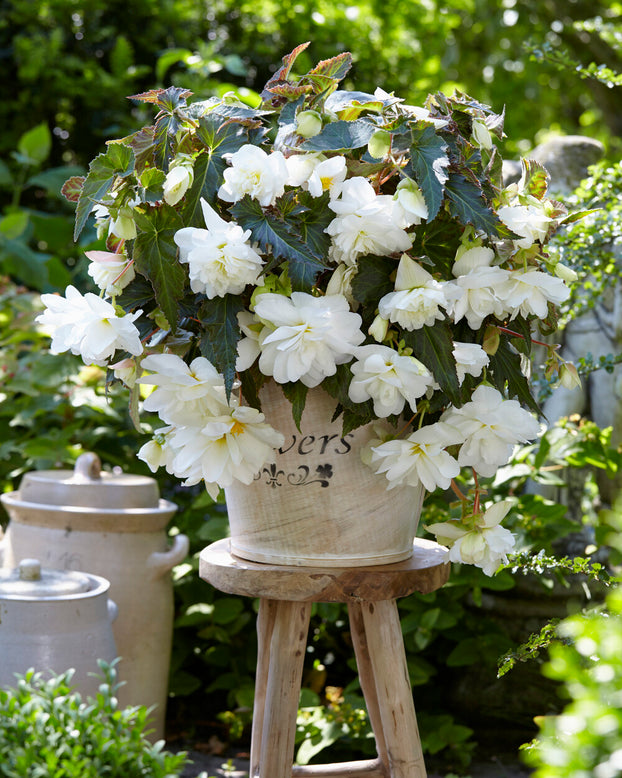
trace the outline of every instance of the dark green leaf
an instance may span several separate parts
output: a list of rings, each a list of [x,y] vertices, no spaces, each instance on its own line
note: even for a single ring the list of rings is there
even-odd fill
[[[471,224],[477,229],[499,238],[512,238],[517,237],[499,218],[485,200],[480,187],[460,174],[451,173],[446,183],[445,190],[449,206],[449,212],[464,225]]]
[[[379,299],[383,296],[394,291],[394,282],[390,277],[397,269],[397,261],[383,257],[368,255],[360,258],[358,262],[358,271],[352,282],[352,289],[354,296],[363,306],[372,305],[376,307]]]
[[[230,211],[238,223],[245,229],[251,229],[253,240],[258,242],[262,249],[277,258],[285,258],[288,262],[288,273],[294,290],[309,292],[315,283],[317,276],[329,266],[328,261],[323,257],[317,255],[313,246],[306,243],[294,232],[295,227],[291,227],[272,212],[263,210],[260,204],[246,195],[243,199],[231,207]]]
[[[449,164],[449,159],[447,155],[447,146],[444,140],[436,134],[434,127],[429,125],[422,125],[418,124],[411,127],[412,142],[410,150],[411,159],[405,170],[406,174],[414,178],[422,191],[428,208],[428,221],[434,220],[439,210],[443,197],[444,185],[448,177],[446,169]]]
[[[200,343],[200,350],[202,355],[209,360],[224,377],[227,398],[229,398],[236,375],[235,365],[237,357],[237,344],[241,333],[236,315],[244,309],[243,303],[237,296],[226,295],[205,302],[199,310],[198,315],[202,329],[202,335]]]
[[[300,148],[307,151],[334,151],[355,149],[366,145],[377,127],[370,122],[363,120],[355,121],[337,121],[327,124],[320,133],[304,142]]]
[[[541,410],[531,394],[528,379],[522,374],[520,355],[512,348],[506,336],[502,334],[498,348],[495,354],[491,356],[487,374],[488,380],[503,394],[506,390],[510,398],[515,397],[535,412],[539,414]]]
[[[449,274],[451,266],[455,260],[455,255],[460,243],[460,238],[463,230],[457,222],[444,213],[442,213],[432,221],[419,225],[414,232],[413,253],[418,256],[428,256],[434,263],[439,268],[445,265]]]
[[[117,296],[116,301],[125,311],[132,311],[140,308],[146,313],[150,312],[155,306],[154,295],[153,288],[147,278],[137,275],[123,290],[120,296]]]
[[[305,385],[298,381],[282,384],[281,388],[285,397],[289,400],[292,405],[292,413],[294,421],[299,431],[302,432],[300,424],[302,416],[305,406],[308,389]]]
[[[94,205],[104,197],[111,187],[116,177],[125,178],[133,172],[135,161],[133,151],[125,145],[117,143],[111,143],[106,152],[98,155],[89,165],[89,172],[82,188],[77,206],[74,233],[74,241],[78,238]]]
[[[175,232],[182,227],[181,219],[171,206],[164,204],[157,208],[150,208],[145,215],[137,214],[136,219],[138,234],[134,242],[133,257],[137,272],[149,279],[154,289],[156,301],[174,332],[178,323],[178,301],[183,298],[186,274],[177,258],[177,248],[173,239]]]
[[[334,214],[326,207],[329,199],[329,192],[324,193],[320,198],[314,198],[307,192],[299,192],[297,198],[301,208],[291,221],[299,230],[304,243],[310,247],[316,257],[326,257],[330,246],[330,237],[324,230],[332,220]]]
[[[338,402],[337,410],[343,414],[343,435],[376,419],[373,409],[373,401],[369,400],[363,403],[355,403],[349,398],[348,391],[352,378],[352,374],[347,364],[338,365],[335,375],[324,378],[322,388]]]
[[[447,321],[439,322],[430,327],[426,326],[416,330],[403,332],[402,336],[407,346],[412,348],[414,357],[421,361],[432,373],[443,391],[454,405],[458,407],[462,405],[461,396],[453,353],[453,342],[452,331]]]

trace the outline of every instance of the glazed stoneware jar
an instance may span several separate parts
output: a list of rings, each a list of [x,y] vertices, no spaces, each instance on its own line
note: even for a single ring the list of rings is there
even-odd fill
[[[119,691],[120,705],[156,705],[150,724],[154,740],[163,737],[174,611],[171,569],[187,556],[189,542],[185,535],[177,534],[170,542],[165,528],[177,509],[174,504],[160,498],[156,481],[149,477],[102,471],[97,456],[89,453],[79,457],[74,471],[54,470],[26,473],[17,491],[5,494],[0,497],[11,519],[0,544],[0,565],[12,568],[24,557],[38,557],[44,566],[66,570],[83,570],[109,579],[111,597],[117,604],[119,613],[113,627],[120,662],[119,679],[124,682]]]
[[[63,672],[72,667],[75,671],[71,682],[83,696],[96,696],[100,681],[97,660],[113,661],[117,652],[111,625],[117,613],[116,605],[108,597],[110,585],[104,578],[80,572],[44,569],[38,559],[23,559],[15,569],[0,569],[0,688],[15,686],[15,674],[22,675],[32,668],[45,674]]]

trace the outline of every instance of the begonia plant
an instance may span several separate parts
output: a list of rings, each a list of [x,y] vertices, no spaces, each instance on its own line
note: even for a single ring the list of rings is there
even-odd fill
[[[305,43],[288,55],[263,90],[258,109],[242,104],[233,95],[189,103],[190,93],[180,88],[156,89],[130,98],[154,106],[154,123],[109,145],[91,164],[86,178],[67,181],[63,192],[77,203],[75,238],[93,217],[109,250],[86,253],[100,296],[68,288],[66,296],[42,295],[46,310],[38,319],[52,337],[52,350],[81,354],[85,362],[103,365],[132,388],[132,411],[136,420],[140,383],[154,386],[142,406],[158,414],[164,425],[138,453],[154,470],[161,466],[190,485],[203,480],[212,496],[236,479],[248,484],[284,441],[261,413],[260,388],[269,379],[281,385],[299,425],[308,390],[321,386],[336,402],[345,432],[378,420],[378,437],[361,455],[388,487],[423,484],[428,491],[450,488],[463,466],[486,478],[507,462],[514,446],[538,435],[537,407],[526,375],[534,338],[556,330],[556,307],[568,297],[568,270],[546,255],[547,240],[568,217],[563,205],[547,198],[547,173],[539,164],[523,160],[521,181],[504,187],[498,144],[503,136],[503,115],[463,94],[429,96],[424,106],[413,106],[379,87],[373,94],[338,89],[352,62],[348,52],[324,61],[302,76],[294,76],[294,64]],[[491,575],[512,547],[512,535],[499,525],[509,506],[482,506],[478,487],[473,505],[463,498],[462,518],[428,528],[451,547],[452,559],[479,564]],[[569,379],[573,371],[548,348],[548,372]]]

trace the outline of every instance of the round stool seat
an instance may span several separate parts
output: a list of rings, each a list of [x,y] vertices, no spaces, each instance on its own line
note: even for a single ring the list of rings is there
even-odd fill
[[[447,549],[430,540],[415,539],[412,557],[402,562],[365,567],[347,568],[328,568],[285,566],[247,561],[231,554],[227,538],[211,544],[200,553],[199,577],[226,593],[252,597],[300,602],[374,602],[404,597],[415,591],[426,594],[436,590],[447,581],[450,570]]]

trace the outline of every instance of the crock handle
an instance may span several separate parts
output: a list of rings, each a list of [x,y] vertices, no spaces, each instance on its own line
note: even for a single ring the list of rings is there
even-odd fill
[[[151,574],[152,579],[156,579],[168,572],[176,565],[180,563],[187,557],[189,550],[189,540],[187,536],[183,534],[174,535],[172,547],[165,552],[153,552],[149,557],[147,561],[147,567],[151,570]]]
[[[118,606],[113,600],[109,599],[107,601],[107,606],[109,622],[112,623],[115,621],[118,615]]]
[[[4,557],[4,553],[6,546],[6,536],[0,527],[0,567],[4,566],[3,565]]]

